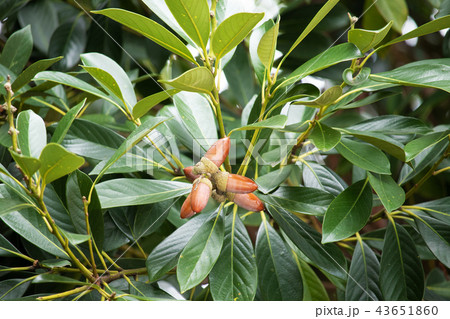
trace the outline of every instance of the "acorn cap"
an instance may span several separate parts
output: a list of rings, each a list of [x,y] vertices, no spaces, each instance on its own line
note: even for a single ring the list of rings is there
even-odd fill
[[[211,175],[211,180],[213,183],[216,190],[220,193],[226,193],[227,191],[227,185],[229,173],[218,170],[217,172]]]
[[[229,137],[225,137],[215,142],[205,154],[204,157],[208,158],[210,160],[218,167],[220,167],[228,155],[230,148],[230,143],[231,145],[230,139]]]
[[[216,200],[216,201],[221,203],[226,201],[227,199],[227,194],[220,194],[216,191],[218,190],[213,190],[211,195],[214,200]]]
[[[196,175],[207,174],[211,174],[211,175],[215,173],[219,170],[218,168],[212,161],[205,157],[202,157],[200,161],[196,164],[195,165],[192,170],[192,174]]]

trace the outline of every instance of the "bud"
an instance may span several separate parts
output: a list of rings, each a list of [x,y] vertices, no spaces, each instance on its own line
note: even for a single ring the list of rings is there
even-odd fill
[[[262,201],[254,194],[253,193],[249,193],[247,194],[236,194],[234,197],[233,201],[240,207],[249,211],[259,212],[260,211],[264,210],[264,205]]]
[[[193,174],[192,171],[194,167],[195,166],[190,166],[183,169],[184,173],[184,174],[189,181],[192,182],[201,176],[199,175]]]
[[[228,155],[230,148],[230,140],[229,136],[224,138],[220,139],[212,145],[210,149],[208,150],[204,156],[214,163],[217,167],[220,167]]]
[[[188,196],[181,207],[180,216],[182,219],[191,217],[196,214],[195,213],[191,208],[191,194],[188,195]]]
[[[208,201],[211,196],[212,189],[212,185],[209,179],[203,177],[199,177],[201,178],[196,179],[193,186],[191,194],[191,207],[194,212],[198,213],[202,211],[205,207],[207,205]]]

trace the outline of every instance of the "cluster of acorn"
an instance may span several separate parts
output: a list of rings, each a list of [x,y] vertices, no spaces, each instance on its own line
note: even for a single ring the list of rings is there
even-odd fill
[[[184,173],[187,179],[194,183],[192,189],[182,206],[180,214],[181,218],[188,218],[202,211],[205,207],[210,197],[219,202],[223,202],[228,200],[249,211],[260,211],[264,210],[264,206],[261,200],[253,193],[258,187],[254,181],[246,177],[221,171],[219,168],[228,155],[230,147],[230,137],[225,137],[214,143],[211,147],[196,165],[184,168]]]

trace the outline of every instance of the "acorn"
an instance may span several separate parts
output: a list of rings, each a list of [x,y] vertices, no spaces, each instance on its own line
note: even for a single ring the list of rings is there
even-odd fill
[[[194,174],[193,175],[192,171],[194,167],[195,166],[188,166],[190,167],[186,167],[183,169],[185,177],[191,182],[192,182],[198,178],[200,177],[200,175]]]
[[[231,144],[229,136],[224,138],[220,139],[214,143],[206,153],[204,156],[214,163],[217,167],[220,167],[228,155],[230,148],[230,144]]]
[[[252,180],[244,176],[234,174],[230,174],[226,172],[218,171],[212,175],[211,178],[216,187],[217,190],[222,193],[230,192],[231,193],[251,193],[258,188],[257,184]]]
[[[191,193],[191,207],[194,212],[199,213],[204,209],[207,204],[212,192],[212,185],[209,179],[204,177],[200,177],[194,181],[193,187]]]
[[[180,216],[182,219],[191,217],[197,213],[193,211],[191,207],[191,194],[188,195],[181,208],[180,215]]]
[[[264,210],[264,206],[263,202],[254,194],[252,193],[249,193],[245,194],[235,194],[233,201],[240,207],[249,211],[257,212],[262,211]]]

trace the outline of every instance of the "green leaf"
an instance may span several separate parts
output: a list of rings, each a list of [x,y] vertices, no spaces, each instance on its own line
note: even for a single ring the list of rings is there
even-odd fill
[[[365,120],[359,123],[346,128],[346,129],[356,131],[365,132],[363,133],[371,132],[384,134],[388,135],[390,134],[394,135],[419,134],[429,133],[431,129],[421,120],[411,117],[402,116],[398,115],[383,115],[377,117]]]
[[[379,280],[380,264],[375,254],[368,245],[361,241],[357,243],[353,254],[349,272],[349,277],[347,283],[345,294],[345,300],[350,301],[375,301],[382,300],[381,292],[379,286]]]
[[[105,88],[110,91],[116,96],[131,110],[137,102],[133,86],[128,76],[119,64],[110,58],[100,53],[85,53],[80,56],[86,70]]]
[[[429,215],[444,222],[445,223],[449,224],[450,222],[450,197],[444,197],[439,199],[418,204],[414,206],[420,207]]]
[[[29,280],[20,278],[16,279],[11,279],[5,280],[0,282],[0,301],[13,301],[18,300],[24,295],[30,284]]]
[[[418,155],[424,151],[432,147],[440,142],[445,139],[449,138],[449,130],[446,131],[433,133],[425,135],[406,144],[405,149],[406,157],[406,161],[408,162],[415,158]]]
[[[166,4],[179,24],[182,28],[192,40],[204,50],[206,50],[206,46],[208,41],[210,30],[210,13],[208,4],[206,0],[165,0]]]
[[[315,28],[325,17],[335,6],[339,1],[340,0],[328,0],[321,8],[314,17],[309,23],[294,43],[284,57],[280,64],[281,65],[287,57],[303,40],[303,39],[307,37],[309,33],[315,29]]]
[[[217,59],[221,59],[224,55],[230,51],[246,38],[246,37],[264,16],[264,13],[238,13],[231,16],[222,22],[214,33],[211,43],[213,51]]]
[[[71,266],[71,262],[67,260],[55,259],[48,259],[50,260],[45,260],[41,261],[41,264],[46,267],[54,268],[58,268],[67,266]]]
[[[273,193],[266,195],[258,194],[258,197],[263,201],[269,204],[295,212],[313,215],[324,215],[327,208],[334,198],[334,196],[322,190],[307,187],[285,186],[281,186]]]
[[[184,195],[190,192],[192,187],[191,183],[186,183],[160,180],[134,179],[119,178],[97,184],[96,189],[103,209],[115,207],[142,205],[159,202]]]
[[[62,284],[79,285],[85,285],[86,283],[77,280],[69,277],[53,274],[42,274],[33,279],[32,282],[34,284],[44,284],[48,283],[53,284],[58,283]]]
[[[157,301],[170,300],[175,300],[174,298],[163,290],[156,287],[154,285],[138,281],[130,280],[132,284],[131,286],[130,284],[130,293],[136,295],[144,296],[147,297],[143,300],[153,300]]]
[[[339,195],[347,186],[347,185],[336,173],[326,166],[320,165],[314,162],[308,162],[304,161],[302,167],[303,176],[302,174],[303,182],[304,186],[323,190],[335,196]]]
[[[343,78],[344,82],[348,85],[353,86],[359,85],[365,82],[369,77],[371,73],[371,69],[367,67],[363,67],[355,77],[354,74],[354,70],[350,68],[345,69],[343,73]]]
[[[359,50],[354,44],[350,43],[344,43],[330,48],[304,63],[290,74],[278,87],[280,88],[294,83],[309,75],[339,63],[363,57],[363,56]]]
[[[206,214],[198,214],[191,218],[187,223],[180,227],[171,234],[155,247],[147,258],[146,265],[150,281],[156,281],[167,272],[175,267],[182,251],[191,238],[205,222],[210,216]]]
[[[408,8],[407,4],[405,0],[379,0],[374,2],[375,6],[378,10],[381,15],[387,22],[392,21],[393,23],[393,29],[401,34],[403,25],[407,19],[408,15]]]
[[[229,135],[233,132],[237,131],[248,130],[253,130],[265,128],[273,129],[274,130],[279,129],[283,129],[288,119],[289,118],[285,115],[276,115],[274,116],[269,118],[265,120],[251,124],[239,127],[230,131]]]
[[[13,158],[17,165],[19,165],[23,173],[29,178],[36,172],[37,172],[41,165],[40,161],[39,160],[35,158],[22,155],[15,152],[11,149],[10,152]]]
[[[420,87],[427,87],[440,89],[450,93],[450,79],[447,75],[450,71],[450,59],[437,59],[435,60],[431,59],[412,63],[405,65],[390,71],[369,75],[372,80],[385,83],[389,83],[407,86]]]
[[[450,16],[445,16],[438,19],[433,20],[420,26],[409,32],[399,37],[392,40],[378,48],[379,49],[410,39],[422,36],[428,34],[436,32],[440,30],[448,28],[450,24]]]
[[[0,256],[3,257],[13,257],[17,256],[13,253],[11,252],[15,252],[20,254],[20,251],[13,245],[1,234],[0,235]],[[2,198],[0,201],[1,201],[4,199]]]
[[[61,56],[65,57],[57,64],[57,69],[68,70],[72,69],[80,61],[80,56],[84,51],[87,41],[87,34],[84,20],[80,18],[76,18],[75,21],[61,24],[51,36],[48,55],[51,57]]]
[[[77,232],[81,234],[86,234],[87,230],[86,224],[86,220],[83,197],[88,200],[93,182],[87,175],[80,171],[76,170],[68,176],[66,187],[66,193],[67,207],[73,224]],[[95,190],[94,189],[90,198],[90,202],[88,208],[88,214],[90,229],[96,245],[99,250],[103,249],[104,235],[104,221],[99,199]]]
[[[96,14],[101,14],[110,18],[134,30],[170,51],[194,63],[196,62],[189,50],[183,43],[183,42],[161,25],[141,15],[128,11],[120,9],[106,9],[92,12]]]
[[[288,165],[276,170],[262,176],[258,177],[255,181],[258,185],[258,191],[262,192],[262,193],[266,194],[272,191],[285,181],[287,177],[291,174],[293,167],[292,165]]]
[[[33,42],[30,25],[27,26],[13,33],[7,40],[5,45],[2,50],[2,53],[0,57],[0,64],[11,70],[14,74],[20,74],[23,69],[26,65],[31,55],[33,47]]]
[[[368,172],[369,181],[371,185],[379,197],[384,206],[389,213],[396,209],[400,207],[404,203],[405,199],[405,193],[403,189],[395,182],[391,176],[387,175],[381,175]]]
[[[314,271],[307,263],[295,256],[299,266],[301,272],[303,284],[303,301],[329,301],[329,298],[327,292],[320,279]]]
[[[401,226],[391,221],[388,225],[384,239],[384,243],[380,265],[380,286],[384,299],[390,301],[417,301],[422,300],[424,289],[424,275],[422,265],[417,252],[414,242],[406,230]]]
[[[255,257],[251,240],[245,227],[241,220],[237,214],[230,214],[225,217],[225,235],[222,250],[220,255],[209,276],[211,291],[214,300],[233,301],[237,300],[246,301],[252,301],[255,295],[257,286],[257,270]]]
[[[253,30],[250,36],[249,41],[249,50],[250,56],[254,71],[259,83],[262,84],[264,80],[264,76],[266,71],[266,67],[264,65],[261,61],[258,54],[258,49],[260,42],[262,38],[275,24],[273,20],[269,19],[259,26]]]
[[[277,44],[277,40],[279,31],[279,22],[278,22],[264,34],[260,41],[257,49],[257,53],[260,60],[267,70],[271,70],[273,62]]]
[[[6,215],[12,212],[18,211],[26,208],[33,207],[33,205],[29,203],[27,203],[19,199],[7,198],[0,198],[0,216]]]
[[[61,177],[69,174],[74,171],[81,166],[85,162],[83,158],[69,152],[58,144],[50,143],[43,149],[39,159],[41,162],[41,166],[39,170],[42,180],[42,184],[46,185],[57,179]]]
[[[427,246],[438,259],[440,261],[448,268],[450,264],[450,230],[447,224],[441,220],[429,216],[421,212],[417,212],[418,218],[414,218],[419,232],[423,238]]]
[[[321,150],[326,151],[330,150],[338,144],[341,139],[341,133],[338,131],[318,121],[314,127],[314,128],[309,137],[317,148]]]
[[[184,73],[178,77],[172,80],[167,81],[165,80],[160,80],[159,82],[167,84],[177,89],[185,91],[203,93],[209,94],[213,89],[215,85],[213,76],[210,70],[205,67],[199,67],[188,70]]]
[[[358,92],[353,96],[348,96],[349,100],[344,99],[328,108],[327,107],[326,113],[330,113],[336,110],[341,109],[347,109],[358,108],[364,106],[369,105],[389,97],[397,95],[401,93],[401,91],[397,89],[390,90],[385,90],[373,93],[369,95],[369,96],[353,102],[352,101],[362,93]]]
[[[179,92],[179,90],[175,89],[171,89],[173,90],[166,90],[153,94],[142,99],[138,102],[137,103],[133,108],[132,114],[135,119],[137,119],[143,116],[144,115],[156,105],[160,103],[168,98],[172,97],[175,94]]]
[[[197,231],[192,237],[182,251],[177,266],[177,279],[182,293],[200,284],[210,272],[218,258],[223,244],[224,234],[224,223],[223,216],[213,214]]]
[[[405,153],[403,144],[392,138],[383,134],[374,132],[363,131],[348,129],[338,129],[343,133],[351,135],[357,138],[373,145],[380,149],[404,162],[405,160]]]
[[[85,99],[79,103],[68,111],[61,119],[58,123],[58,124],[55,130],[51,139],[51,143],[54,143],[61,144],[66,135],[70,128],[73,122],[85,105],[87,99]]]
[[[303,105],[320,108],[327,105],[330,105],[339,98],[342,94],[342,88],[339,86],[333,86],[322,93],[320,96],[313,100],[302,100],[292,103],[295,105]]]
[[[346,238],[352,235],[364,227],[370,216],[372,208],[372,192],[367,179],[353,184],[336,197],[330,205],[324,217],[322,231],[322,243],[326,243],[338,241]]]
[[[390,163],[388,159],[384,154],[384,153],[377,148],[371,145],[354,141],[344,138],[343,137],[337,146],[335,147],[338,152],[351,163],[366,170],[381,174],[385,174],[390,175]]]
[[[34,113],[31,109],[26,111],[20,112],[17,118],[17,128],[20,132],[18,136],[18,145],[23,155],[29,157],[39,158],[40,155],[47,143],[47,136],[46,131],[45,124],[42,118]]]
[[[337,246],[333,244],[321,244],[321,235],[310,226],[297,217],[289,213],[282,208],[269,205],[267,207],[270,213],[280,227],[292,241],[298,249],[320,269],[325,271],[345,281],[347,277],[346,262],[344,256]]]
[[[270,225],[265,218],[258,231],[255,250],[258,269],[258,287],[261,295],[261,299],[266,301],[303,300],[303,286],[301,274],[292,256],[288,251],[282,239]]]
[[[134,221],[132,232],[134,235],[134,237],[138,239],[142,237],[147,236],[153,233],[165,222],[167,217],[171,210],[167,207],[175,209],[175,206],[172,204],[174,200],[168,200],[166,201],[159,202],[151,205],[139,206],[136,211]]]
[[[44,59],[37,61],[24,70],[16,79],[12,84],[12,90],[16,92],[31,81],[37,73],[44,71],[54,64],[64,58],[60,56],[61,57],[57,57],[49,59]]]
[[[354,44],[359,48],[362,53],[365,53],[371,49],[377,46],[386,36],[392,27],[393,21],[390,21],[386,26],[380,29],[376,30],[352,29],[348,31],[348,41]]]

